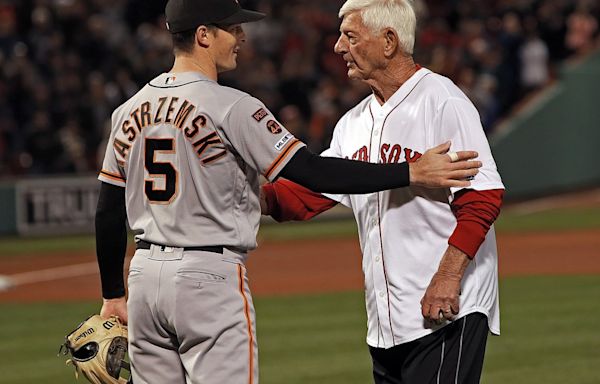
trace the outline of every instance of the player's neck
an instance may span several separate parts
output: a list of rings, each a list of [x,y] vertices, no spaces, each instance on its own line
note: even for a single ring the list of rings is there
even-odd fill
[[[180,54],[175,57],[175,61],[170,73],[194,72],[198,72],[215,81],[218,79],[218,73],[216,65],[209,55],[188,55]]]
[[[410,56],[405,56],[390,62],[386,68],[375,75],[373,79],[367,81],[367,83],[371,88],[374,95],[380,104],[382,105],[390,99],[404,83],[415,74],[417,70],[412,57]]]

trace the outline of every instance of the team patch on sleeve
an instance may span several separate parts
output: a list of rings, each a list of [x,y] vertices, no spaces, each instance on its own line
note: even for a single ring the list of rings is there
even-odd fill
[[[280,125],[274,120],[269,120],[267,123],[267,127],[272,134],[278,134],[282,132],[282,129]]]
[[[275,149],[278,151],[281,151],[285,146],[293,137],[294,136],[290,133],[285,134],[282,139],[278,141],[275,145]]]
[[[253,118],[258,122],[261,122],[265,117],[269,115],[269,113],[263,108],[261,108],[253,114]]]

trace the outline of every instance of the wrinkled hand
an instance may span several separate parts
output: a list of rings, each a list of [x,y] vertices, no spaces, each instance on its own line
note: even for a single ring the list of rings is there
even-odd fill
[[[473,177],[480,171],[477,169],[483,165],[480,161],[468,161],[477,157],[478,153],[474,151],[462,151],[456,152],[457,161],[452,161],[451,157],[447,154],[452,143],[448,142],[428,150],[415,162],[409,164],[410,174],[410,184],[430,188],[448,188],[453,187],[462,188],[470,186],[469,178]]]
[[[112,316],[117,316],[122,323],[126,325],[128,322],[127,305],[125,296],[120,298],[110,299],[103,299],[103,303],[102,307],[100,311],[100,316],[106,320]]]
[[[429,321],[438,324],[446,320],[452,320],[459,312],[459,299],[461,283],[461,276],[442,272],[437,272],[433,277],[421,301],[421,309],[423,317]]]
[[[432,278],[430,283],[421,301],[421,309],[423,317],[427,320],[439,324],[446,320],[452,320],[459,312],[459,299],[461,287],[461,282],[465,272],[470,262],[470,258],[466,254],[456,247],[449,245],[441,260],[437,271]]]

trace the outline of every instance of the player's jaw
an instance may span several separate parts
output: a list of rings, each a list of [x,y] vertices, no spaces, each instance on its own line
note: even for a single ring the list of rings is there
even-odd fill
[[[366,81],[371,80],[377,71],[380,66],[373,58],[369,57],[363,57],[366,55],[356,54],[351,53],[353,52],[349,52],[343,55],[343,59],[346,63],[347,70],[347,74],[348,78],[355,80],[359,80]]]
[[[237,59],[240,48],[239,46],[234,46],[233,48],[228,51],[226,59],[222,64],[222,68],[221,72],[232,70],[236,68],[237,68]]]
[[[215,62],[219,73],[229,71],[235,69],[237,66],[237,58],[241,48],[241,45],[245,42],[246,36],[240,24],[221,27],[218,33],[220,34],[219,39],[221,39],[221,48],[218,55],[215,58]]]

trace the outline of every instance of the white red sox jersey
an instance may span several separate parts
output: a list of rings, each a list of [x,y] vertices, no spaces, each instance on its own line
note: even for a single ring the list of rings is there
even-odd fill
[[[104,182],[126,188],[126,201],[128,221],[137,238],[154,243],[178,247],[219,245],[244,250],[255,249],[260,216],[259,191],[259,173],[273,181],[293,155],[304,145],[289,133],[260,101],[240,91],[222,86],[198,73],[162,74],[154,79],[112,114],[112,129],[99,179]]]
[[[368,322],[367,343],[374,347],[387,348],[423,337],[445,325],[432,327],[425,322],[421,314],[420,301],[448,246],[448,240],[456,226],[456,219],[451,210],[450,204],[457,189],[437,190],[413,187],[362,195],[326,195],[353,209],[357,223],[363,256]],[[417,160],[425,150],[447,141],[452,140],[452,151],[476,150],[484,165],[471,184],[471,190],[504,189],[481,124],[478,112],[466,96],[448,79],[421,67],[382,107],[372,94],[345,115],[336,126],[330,147],[321,155],[360,160],[375,163],[392,163]],[[461,286],[459,318],[474,312],[480,312],[488,316],[491,333],[499,334],[499,319],[497,254],[493,225],[465,273]]]

